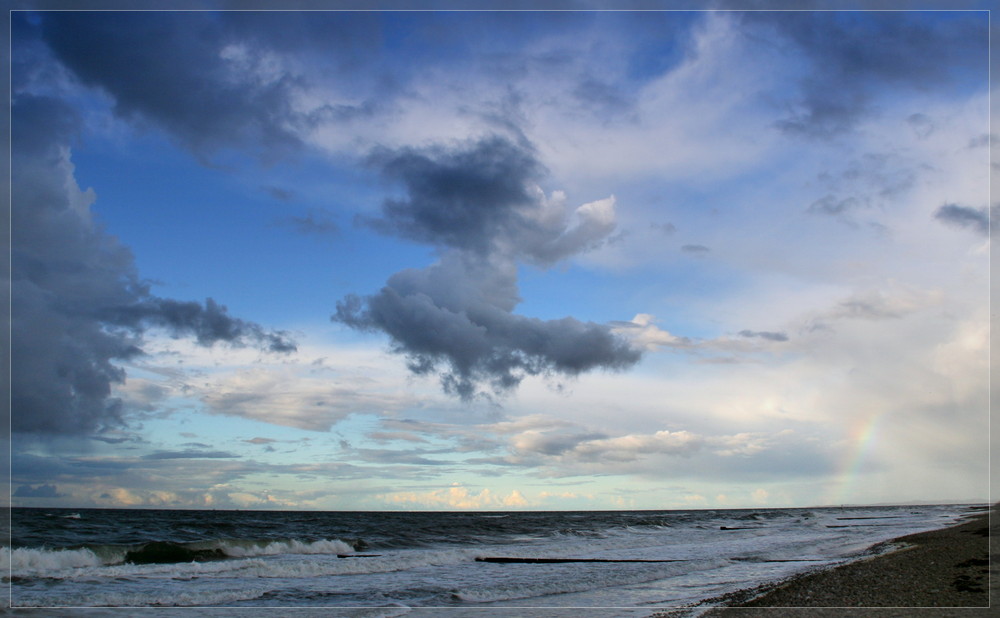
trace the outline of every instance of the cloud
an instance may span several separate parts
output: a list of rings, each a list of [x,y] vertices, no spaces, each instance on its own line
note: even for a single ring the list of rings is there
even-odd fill
[[[209,413],[249,418],[274,424],[316,431],[325,431],[353,412],[379,408],[386,404],[375,394],[320,377],[302,375],[292,367],[271,367],[246,368],[216,377],[200,391],[201,399]]]
[[[694,244],[689,244],[681,246],[681,250],[686,253],[694,255],[702,255],[706,254],[710,252],[710,248],[706,246],[702,245]]]
[[[856,209],[862,206],[862,202],[854,197],[840,198],[833,195],[827,195],[815,201],[808,207],[807,212],[837,216]]]
[[[527,469],[540,476],[551,477],[621,474],[661,477],[666,469],[677,475],[718,479],[783,474],[780,468],[812,448],[817,465],[784,472],[793,476],[797,474],[815,474],[826,470],[829,462],[825,454],[816,452],[816,446],[811,437],[788,429],[734,433],[697,432],[686,430],[664,430],[615,434],[614,430],[605,432],[562,421],[536,416],[530,416],[503,423],[476,425],[475,432],[503,439],[502,446],[506,453],[493,457],[474,459],[473,463]]]
[[[517,508],[528,506],[528,500],[516,489],[505,495],[496,493],[487,488],[482,489],[477,493],[462,485],[457,483],[446,489],[440,489],[427,492],[398,492],[379,496],[387,503],[399,505],[419,505],[429,507],[443,507],[467,510]]]
[[[543,171],[529,148],[495,135],[453,148],[436,147],[424,150],[380,151],[371,158],[389,177],[401,180],[408,191],[406,198],[385,200],[381,217],[364,220],[379,231],[434,245],[443,251],[440,261],[422,270],[408,269],[392,275],[379,293],[364,297],[351,295],[338,302],[333,320],[362,331],[388,333],[393,351],[406,356],[412,372],[423,375],[439,372],[444,391],[467,400],[484,393],[479,385],[487,384],[494,394],[502,394],[517,386],[524,376],[555,373],[574,375],[597,368],[624,369],[639,361],[640,352],[606,326],[573,318],[541,320],[512,313],[520,301],[517,283],[517,262],[525,261],[544,266],[594,247],[615,230],[614,197],[582,205],[569,215],[561,192],[547,198],[534,183]]]
[[[673,432],[662,430],[650,435],[633,434],[617,437],[583,441],[575,446],[570,453],[573,458],[587,462],[630,462],[649,455],[664,455],[687,456],[702,448],[704,439],[700,436],[684,431]]]
[[[558,192],[547,198],[536,183],[546,173],[530,146],[513,142],[504,137],[492,135],[452,148],[438,146],[424,149],[378,150],[368,160],[388,178],[402,182],[406,190],[406,199],[387,199],[383,205],[381,217],[362,220],[379,231],[424,243],[488,256],[502,254],[545,266],[570,256],[596,247],[615,230],[615,201],[613,197],[582,205],[571,213],[567,210],[565,194]]]
[[[657,326],[655,316],[648,314],[638,314],[629,322],[618,321],[611,323],[615,332],[627,338],[635,345],[651,352],[664,348],[696,353],[721,351],[726,352],[753,352],[758,347],[728,336],[705,339],[701,339],[677,336]],[[782,332],[742,330],[737,334],[746,339],[756,339],[772,342],[781,342],[788,341],[788,336]],[[730,362],[737,359],[727,358]]]
[[[296,195],[294,191],[274,186],[267,185],[265,186],[260,186],[261,190],[274,199],[279,201],[286,202],[293,200]]]
[[[691,346],[693,342],[685,337],[678,337],[665,330],[661,329],[655,325],[656,318],[649,314],[638,314],[629,322],[618,321],[612,323],[614,331],[624,336],[643,349],[652,350],[662,347],[683,348]]]
[[[11,495],[16,498],[58,498],[66,496],[58,492],[56,486],[48,484],[43,484],[36,487],[29,485],[20,485]]]
[[[143,356],[143,333],[151,327],[162,327],[176,336],[194,336],[201,345],[209,346],[218,342],[253,346],[276,352],[289,352],[296,347],[283,333],[270,332],[256,324],[229,316],[224,307],[209,299],[203,304],[159,298],[150,293],[148,283],[140,278],[129,249],[103,230],[90,212],[96,196],[92,189],[83,190],[77,184],[68,146],[77,131],[77,116],[65,103],[51,98],[16,93],[12,105],[11,160],[11,294],[11,426],[14,431],[82,435],[123,424],[125,411],[121,400],[111,397],[112,385],[123,383],[126,375],[119,363]]]
[[[452,150],[440,146],[428,150],[405,149],[397,151],[382,149],[372,154],[370,161],[388,178],[401,181],[407,190],[407,199],[391,199],[384,202],[382,218],[368,220],[368,224],[383,232],[429,244],[474,251],[482,255],[491,254],[502,237],[511,237],[527,226],[522,213],[533,201],[526,182],[540,179],[544,171],[531,152],[495,135],[478,141],[468,147]]]
[[[986,207],[976,208],[954,204],[944,204],[935,211],[934,218],[948,225],[970,229],[975,232],[984,235],[989,235],[990,229],[990,212]]]
[[[238,458],[239,456],[234,454],[221,451],[209,451],[188,450],[184,451],[159,451],[143,456],[143,459],[152,460],[181,459],[225,459]]]
[[[760,338],[772,341],[781,342],[788,341],[788,335],[782,332],[759,331],[743,330],[738,333],[741,337],[755,338]]]
[[[938,300],[939,294],[891,284],[883,291],[872,289],[855,293],[840,302],[832,309],[826,312],[823,316],[832,319],[849,319],[872,320],[898,319]]]
[[[419,449],[408,451],[393,449],[349,449],[349,455],[362,461],[366,462],[392,465],[433,466],[450,465],[451,461],[428,459],[422,455],[426,454],[436,454],[445,453],[451,451],[428,451]]]
[[[776,125],[788,133],[820,138],[828,137],[852,130],[862,118],[874,111],[874,99],[882,88],[913,89],[953,87],[968,76],[979,77],[986,75],[988,56],[988,21],[984,13],[965,19],[945,20],[930,18],[916,12],[899,12],[852,14],[819,11],[777,12],[761,11],[740,14],[745,22],[762,25],[793,44],[788,53],[798,53],[804,69],[798,81],[797,97],[790,102],[794,111]]]
[[[106,14],[99,12],[68,11],[42,14],[40,34],[58,59],[86,85],[99,87],[114,98],[116,113],[125,118],[158,126],[201,156],[225,147],[242,147],[268,157],[277,152],[288,152],[301,147],[300,132],[318,122],[315,116],[297,109],[295,100],[302,83],[281,65],[280,57],[266,48],[252,48],[224,16],[202,13],[141,12]]]
[[[914,113],[906,118],[907,124],[910,125],[916,135],[922,139],[930,136],[936,129],[933,119],[923,113]]]
[[[274,225],[284,226],[288,227],[297,233],[305,236],[326,237],[337,236],[340,232],[340,228],[328,212],[310,212],[303,216],[296,216],[292,215],[277,219]]]
[[[349,487],[374,478],[416,476],[411,470],[398,467],[381,469],[375,466],[359,467],[337,462],[277,464],[268,464],[238,457],[223,457],[185,456],[185,452],[162,451],[168,454],[180,453],[181,457],[85,457],[54,453],[48,456],[14,454],[12,485],[57,484],[65,503],[81,507],[101,506],[158,505],[176,508],[244,508],[243,501],[236,499],[237,494],[256,494],[266,492],[284,500],[287,506],[316,507],[301,502],[302,490],[291,489],[294,480],[300,483],[305,479],[312,479],[323,484],[323,495],[331,494],[330,479],[336,479]],[[262,490],[251,479],[262,475],[274,476],[288,480],[270,490]]]
[[[265,349],[275,352],[291,352],[296,350],[295,344],[282,333],[267,332],[259,325],[229,316],[226,307],[219,305],[212,298],[206,299],[204,306],[195,302],[148,297],[126,305],[112,306],[96,312],[95,317],[106,323],[138,330],[155,326],[163,327],[176,336],[189,334],[194,335],[199,344],[209,346],[218,342],[239,343],[250,341]]]
[[[654,229],[659,231],[665,235],[673,235],[676,231],[676,226],[670,222],[662,224],[654,222],[650,222],[650,228]]]
[[[395,274],[379,293],[365,298],[350,296],[338,303],[334,320],[360,330],[385,332],[391,337],[394,352],[406,355],[411,372],[425,375],[441,369],[442,384],[446,392],[468,399],[476,395],[478,384],[487,383],[497,395],[514,388],[524,376],[555,373],[573,376],[595,368],[624,369],[639,361],[640,353],[606,326],[569,317],[552,320],[543,320],[516,315],[512,311],[517,302],[516,275],[513,265],[499,265],[466,255],[449,253],[438,263],[423,270],[408,270]]]

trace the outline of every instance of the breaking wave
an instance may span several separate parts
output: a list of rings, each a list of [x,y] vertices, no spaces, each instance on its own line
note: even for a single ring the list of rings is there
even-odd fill
[[[97,545],[63,549],[29,548],[4,549],[0,556],[0,569],[16,576],[52,574],[71,569],[126,564],[171,564],[290,554],[326,554],[351,555],[356,550],[351,545],[338,539],[309,541],[294,539],[275,540],[222,539],[218,540],[187,543],[158,541],[129,545]]]

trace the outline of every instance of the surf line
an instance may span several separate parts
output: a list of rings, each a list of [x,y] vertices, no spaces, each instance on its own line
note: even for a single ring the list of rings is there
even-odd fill
[[[676,559],[612,559],[590,558],[531,558],[509,557],[476,557],[475,560],[479,562],[502,563],[526,563],[530,564],[543,563],[576,563],[580,562],[615,563],[658,563],[681,562],[688,560]]]

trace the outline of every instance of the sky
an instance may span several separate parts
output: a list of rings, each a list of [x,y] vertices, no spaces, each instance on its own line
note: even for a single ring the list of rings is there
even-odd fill
[[[989,13],[985,11],[319,12],[12,12],[11,87],[11,502],[14,506],[341,510],[662,509],[970,501],[989,499],[990,173]]]

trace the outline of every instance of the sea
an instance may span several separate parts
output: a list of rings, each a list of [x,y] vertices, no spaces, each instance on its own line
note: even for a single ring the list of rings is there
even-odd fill
[[[94,608],[78,615],[123,615],[120,608],[187,607],[181,615],[255,615],[280,607],[282,615],[363,616],[650,616],[667,609],[710,607],[719,596],[788,577],[800,572],[857,560],[886,548],[879,543],[907,534],[949,526],[984,510],[986,505],[923,505],[828,508],[562,512],[323,512],[11,508],[10,534],[0,559],[9,607],[57,610]]]

